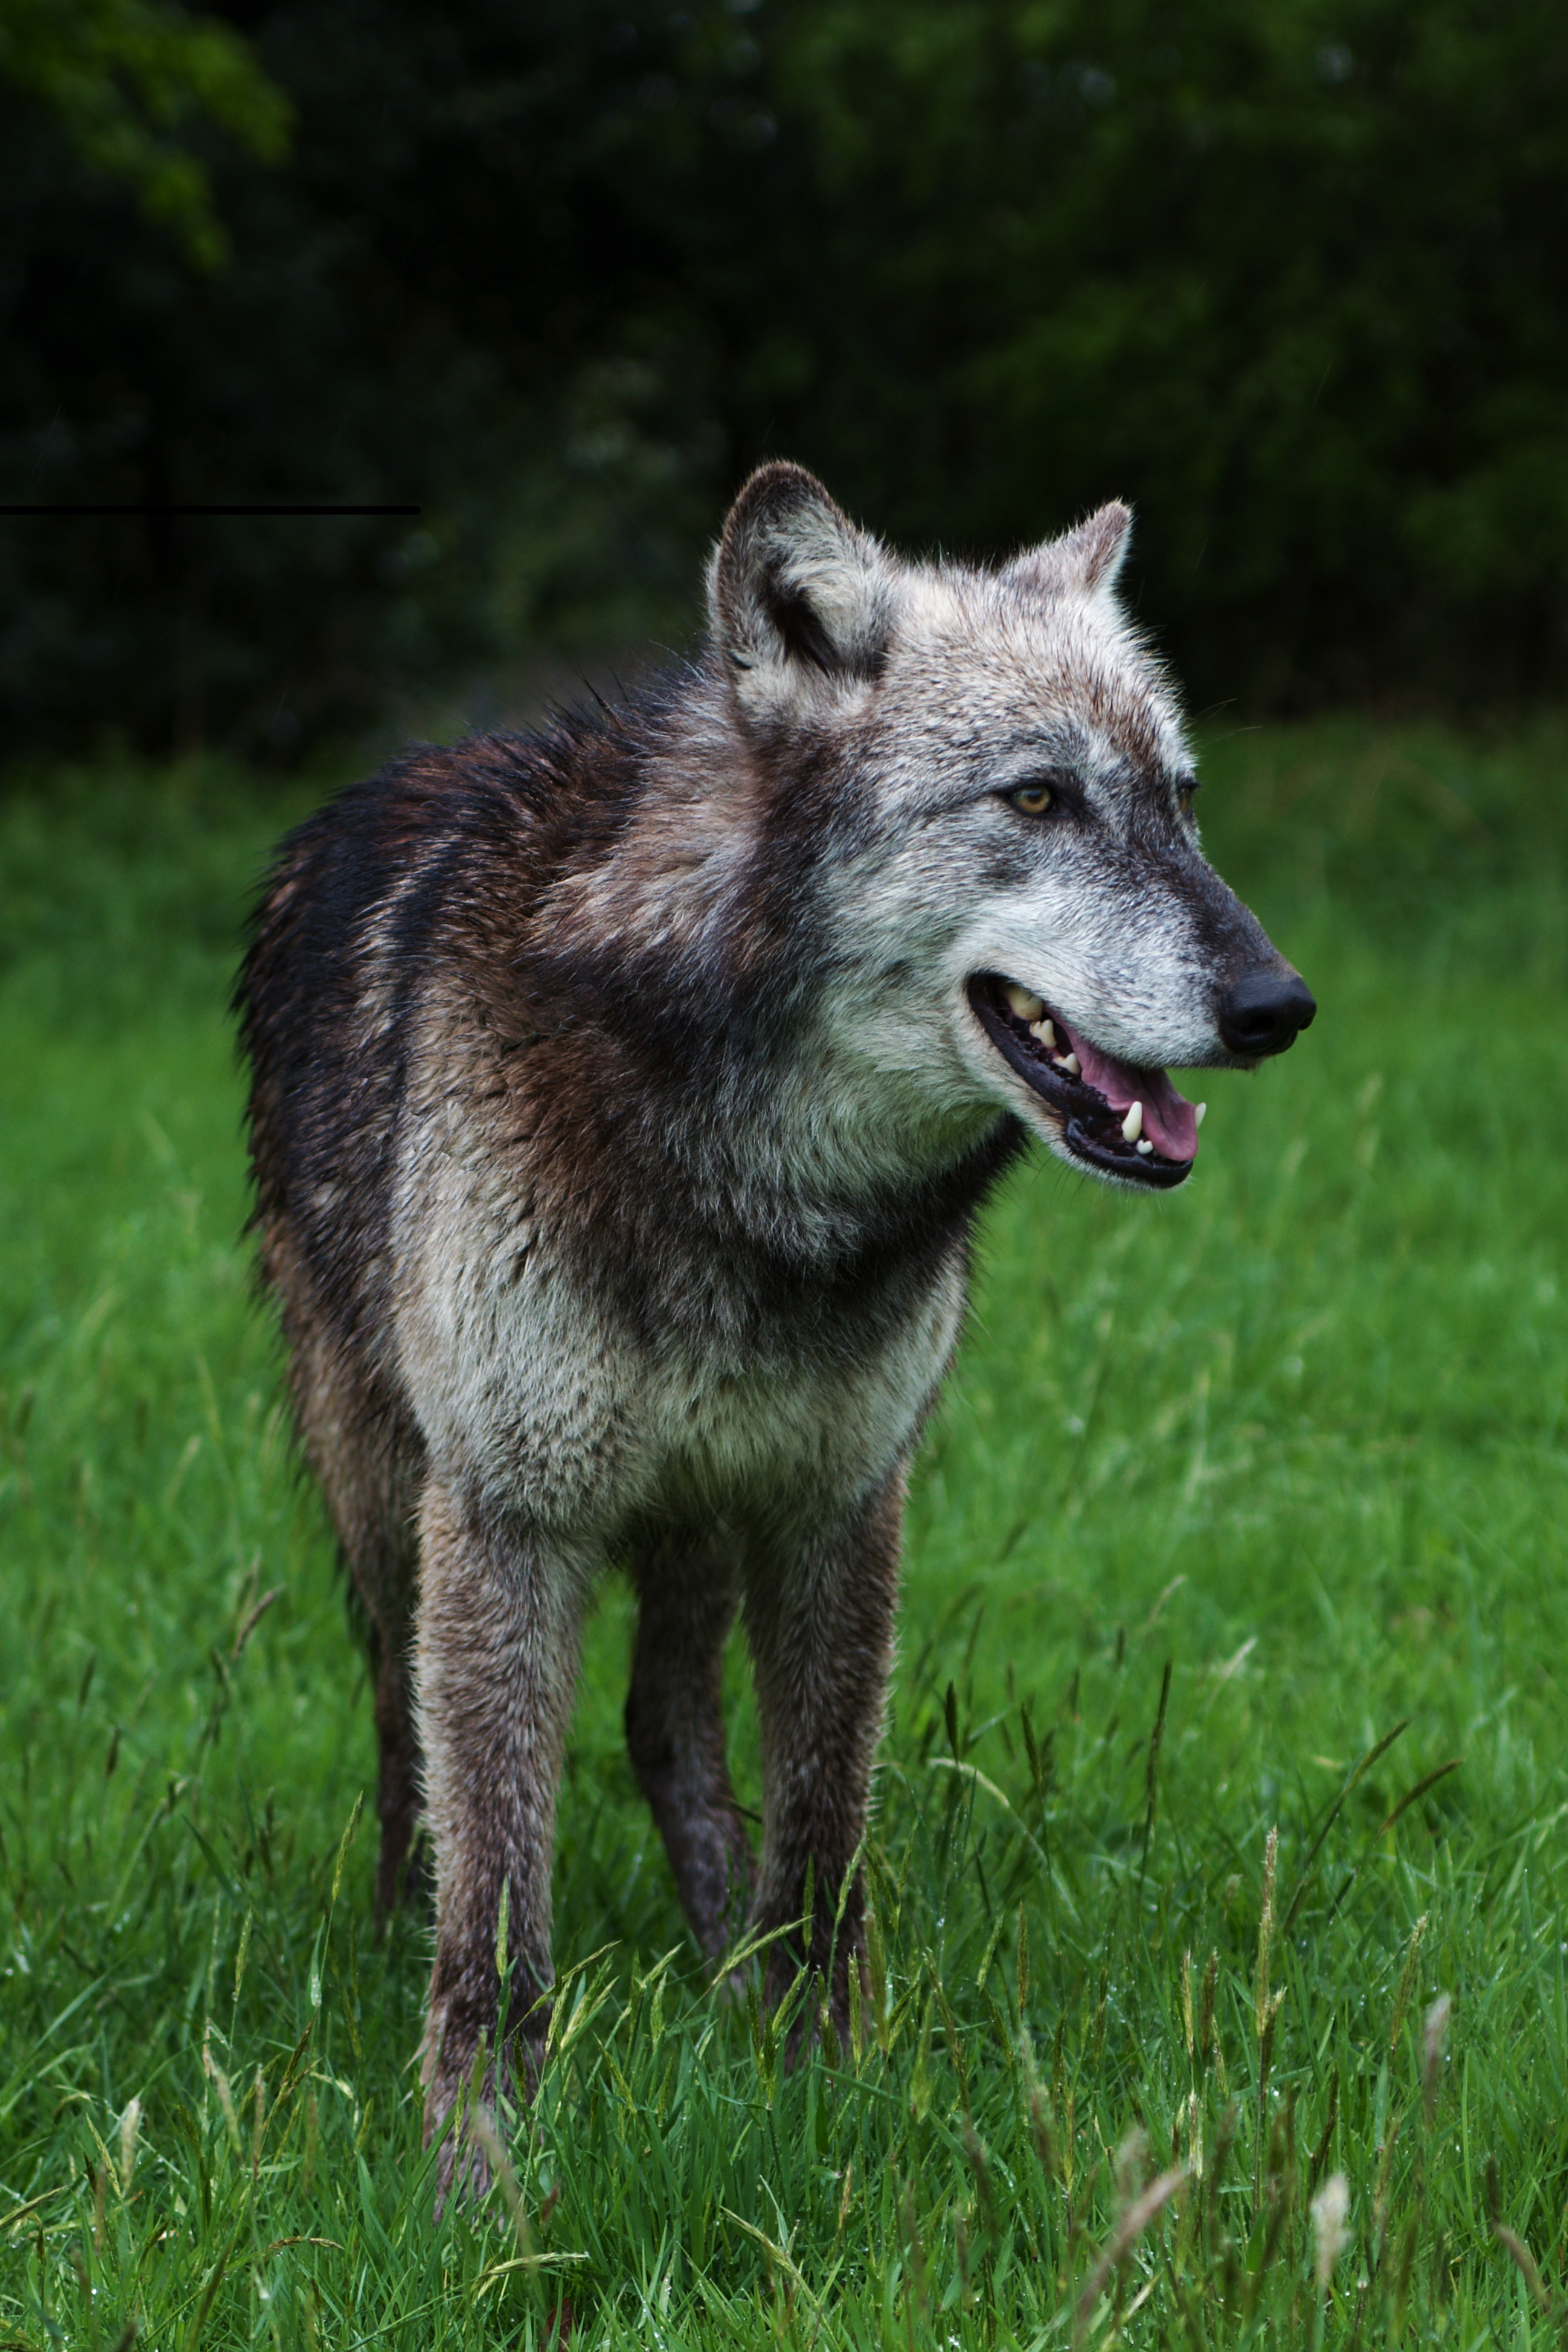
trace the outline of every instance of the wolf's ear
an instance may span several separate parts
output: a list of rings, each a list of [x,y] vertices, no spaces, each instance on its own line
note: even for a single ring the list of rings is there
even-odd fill
[[[1129,547],[1132,522],[1131,509],[1118,500],[1101,507],[1069,531],[1018,556],[1007,568],[1012,577],[1052,594],[1075,593],[1091,599],[1110,599]]]
[[[878,543],[850,522],[815,476],[793,464],[773,463],[754,473],[742,489],[730,513],[709,570],[710,625],[742,705],[754,717],[786,717],[792,707],[818,698],[824,688],[875,678],[881,668],[889,633],[893,604],[891,570]]]

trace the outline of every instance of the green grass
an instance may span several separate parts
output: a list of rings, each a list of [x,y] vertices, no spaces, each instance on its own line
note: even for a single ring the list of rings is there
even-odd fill
[[[0,2344],[160,2347],[548,2344],[565,2296],[578,2343],[807,2347],[1554,2341],[1567,2304],[1568,2008],[1563,1946],[1567,1798],[1563,1236],[1568,1225],[1568,918],[1560,729],[1495,745],[1349,724],[1216,740],[1206,755],[1209,844],[1319,991],[1321,1021],[1293,1055],[1248,1081],[1215,1078],[1198,1181],[1170,1202],[1124,1202],[1031,1165],[988,1217],[972,1335],[915,1479],[900,1661],[871,1856],[873,1985],[856,2044],[782,2074],[777,2022],[707,1990],[619,1742],[629,1607],[612,1586],[595,1622],[563,1811],[555,1920],[564,1990],[542,2096],[511,2127],[517,2192],[434,2223],[414,2070],[427,1945],[418,1922],[371,1936],[370,1711],[319,1506],[291,1470],[270,1333],[248,1299],[237,1080],[223,1007],[239,906],[288,808],[226,773],[50,775],[0,804]],[[1336,2172],[1348,2183],[1350,2242],[1325,2296],[1315,2287],[1310,2200]],[[742,1796],[756,1793],[755,1736],[737,1655],[733,1746]],[[1137,2205],[1147,2180],[1190,2171],[1157,2216]]]

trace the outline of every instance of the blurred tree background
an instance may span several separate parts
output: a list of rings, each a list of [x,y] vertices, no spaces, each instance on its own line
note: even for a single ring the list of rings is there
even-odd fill
[[[1278,711],[1338,700],[1511,702],[1560,690],[1568,618],[1568,17],[1547,0],[703,0],[680,10],[642,0],[239,0],[195,16],[154,0],[0,0],[0,500],[149,504],[162,513],[0,521],[0,749],[214,743],[283,759],[421,686],[550,648],[575,654],[690,625],[697,560],[743,470],[773,452],[814,465],[855,513],[903,544],[985,555],[1052,530],[1112,493],[1140,508],[1135,600],[1203,702],[1225,697]],[[180,503],[417,502],[419,520],[182,518]]]

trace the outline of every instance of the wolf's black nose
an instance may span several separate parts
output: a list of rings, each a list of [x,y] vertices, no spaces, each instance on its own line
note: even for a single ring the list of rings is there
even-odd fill
[[[1266,971],[1247,974],[1227,990],[1219,1002],[1217,1016],[1222,1041],[1231,1052],[1252,1059],[1278,1054],[1291,1045],[1299,1033],[1311,1023],[1317,1008],[1315,1000],[1298,973]]]

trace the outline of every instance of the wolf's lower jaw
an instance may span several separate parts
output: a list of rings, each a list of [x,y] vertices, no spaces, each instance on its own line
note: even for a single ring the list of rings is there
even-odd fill
[[[1185,1181],[1193,1163],[1191,1157],[1168,1157],[1140,1134],[1136,1119],[1116,1108],[1083,1077],[1067,1036],[1054,1036],[1051,1017],[1043,1004],[1037,1014],[1016,984],[987,972],[971,979],[967,992],[970,1006],[988,1039],[1012,1068],[1061,1119],[1063,1139],[1072,1155],[1106,1178],[1154,1190],[1173,1189]],[[1163,1071],[1149,1076],[1169,1092]]]

